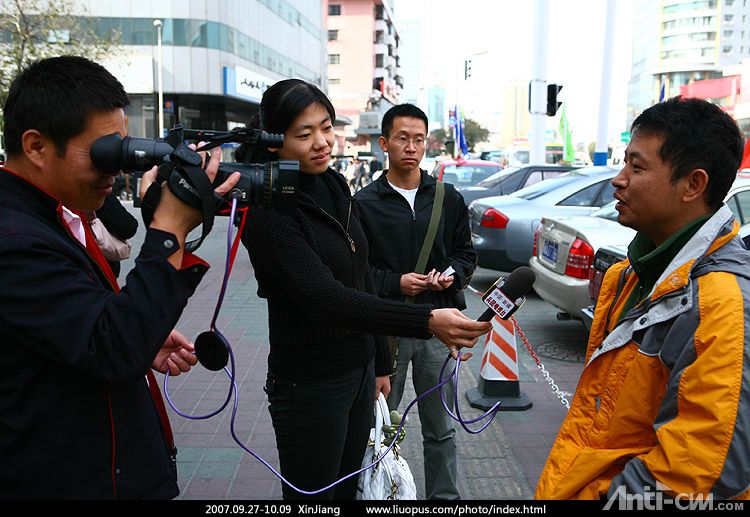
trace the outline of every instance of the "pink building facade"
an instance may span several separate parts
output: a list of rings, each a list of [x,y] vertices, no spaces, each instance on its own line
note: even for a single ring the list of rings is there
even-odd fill
[[[352,155],[359,151],[378,151],[370,145],[379,133],[379,123],[383,113],[393,105],[398,103],[402,82],[398,53],[399,39],[393,20],[393,12],[389,0],[325,0],[324,5],[324,22],[328,31],[328,93],[337,111],[339,118],[352,123],[338,129],[339,148],[335,153]]]

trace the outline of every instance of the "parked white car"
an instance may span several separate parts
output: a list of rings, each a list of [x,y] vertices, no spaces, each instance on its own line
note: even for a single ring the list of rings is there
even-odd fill
[[[592,294],[589,288],[590,277],[600,284],[603,273],[612,261],[607,261],[606,267],[593,267],[596,251],[603,247],[610,252],[607,256],[619,253],[625,259],[628,245],[635,235],[635,231],[617,223],[617,213],[614,201],[588,216],[547,217],[542,220],[536,232],[534,255],[530,260],[530,266],[536,275],[534,288],[539,296],[572,317],[590,321],[592,313],[587,310],[598,293]],[[726,197],[725,201],[743,227],[740,236],[745,237],[750,221],[750,175],[739,173]]]
[[[618,213],[614,207],[616,202],[611,202],[589,216],[546,217],[541,220],[536,232],[534,254],[530,260],[530,266],[536,275],[534,288],[539,296],[564,312],[576,318],[581,318],[581,309],[591,304],[589,290],[589,275],[596,250],[602,246],[627,246],[635,235],[635,231],[616,222]]]

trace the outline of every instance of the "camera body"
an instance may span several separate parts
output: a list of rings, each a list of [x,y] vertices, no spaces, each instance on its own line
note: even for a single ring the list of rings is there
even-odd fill
[[[188,130],[179,125],[171,129],[166,140],[129,137],[121,138],[117,133],[104,136],[95,141],[91,148],[91,156],[93,164],[105,172],[114,174],[120,171],[140,173],[159,165],[159,175],[168,182],[170,190],[183,201],[202,211],[206,208],[201,198],[213,194],[213,188],[221,184],[234,171],[240,172],[241,178],[225,199],[237,199],[240,206],[262,206],[281,209],[295,208],[299,181],[299,162],[292,160],[271,161],[263,163],[244,163],[222,162],[213,183],[210,188],[202,183],[199,176],[189,173],[188,169],[200,168],[202,163],[201,156],[183,142],[187,140],[208,142],[199,150],[207,150],[231,142],[254,146],[279,148],[283,146],[283,135],[270,134],[258,129],[239,128],[228,132],[201,130]]]

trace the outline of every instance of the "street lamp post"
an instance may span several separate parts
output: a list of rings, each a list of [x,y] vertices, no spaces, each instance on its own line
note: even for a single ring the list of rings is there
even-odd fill
[[[163,109],[164,105],[163,96],[163,74],[162,70],[163,66],[162,45],[162,21],[158,19],[153,21],[153,25],[157,28],[157,78],[158,100],[158,131],[157,138],[163,138],[164,134],[164,113]]]

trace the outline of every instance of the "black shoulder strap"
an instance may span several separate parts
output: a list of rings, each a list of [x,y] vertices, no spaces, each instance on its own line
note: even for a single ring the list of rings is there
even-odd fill
[[[441,181],[436,182],[436,189],[430,221],[420,253],[415,268],[415,273],[424,274],[425,270],[438,228],[442,210],[445,192],[445,184]],[[414,303],[415,296],[408,296],[405,301],[407,303]]]

